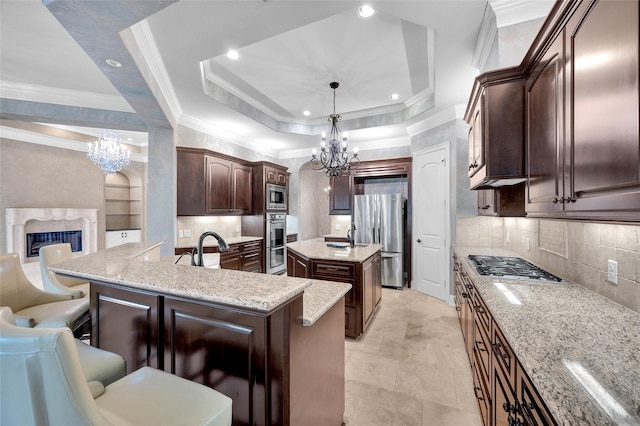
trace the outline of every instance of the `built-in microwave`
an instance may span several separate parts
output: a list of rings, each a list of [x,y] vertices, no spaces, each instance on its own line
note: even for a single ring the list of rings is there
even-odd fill
[[[266,184],[266,204],[265,206],[266,210],[287,210],[287,196],[286,187],[284,186],[272,184]]]

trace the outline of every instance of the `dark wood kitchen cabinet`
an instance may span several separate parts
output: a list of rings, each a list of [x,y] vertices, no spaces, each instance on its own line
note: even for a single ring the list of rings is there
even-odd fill
[[[556,425],[556,422],[522,367],[508,341],[503,334],[479,292],[462,259],[454,255],[454,299],[469,360],[471,365],[474,391],[484,426],[492,425],[507,426],[518,424],[529,426]]]
[[[251,215],[253,210],[253,164],[232,157],[201,149],[177,147],[177,215],[182,216],[227,215]]]
[[[357,262],[339,261],[320,259],[310,259],[290,248],[287,251],[287,275],[291,276],[348,283],[352,285],[351,289],[345,296],[345,336],[352,337],[359,337],[367,329],[371,322],[382,298],[381,271],[381,255],[379,251],[361,263]]]
[[[475,81],[464,118],[470,127],[468,134],[468,153],[469,157],[468,174],[470,181],[470,189],[491,189],[498,186],[509,185],[525,179],[524,111],[524,76],[518,68],[511,68],[486,73],[478,77]]]
[[[479,215],[489,216],[512,217],[523,217],[526,215],[525,208],[525,182],[514,185],[509,185],[494,189],[477,190],[478,196],[478,211]]]
[[[289,173],[284,170],[271,166],[264,166],[265,179],[266,183],[279,184],[277,185],[287,186]]]
[[[556,26],[548,30],[549,36],[540,53],[536,55],[526,84],[528,168],[527,215],[537,217],[632,221],[640,221],[640,159],[638,55],[639,45],[639,10],[637,1],[623,1],[615,2],[588,0],[565,6]]]
[[[229,244],[229,251],[219,252],[218,246],[205,246],[203,250],[206,253],[220,253],[220,267],[222,269],[252,272],[263,272],[263,240],[256,240],[242,243]],[[175,255],[179,255],[185,253],[190,253],[195,247],[181,247],[174,250]]]
[[[226,159],[209,155],[205,155],[206,173],[206,182],[205,186],[206,196],[206,213],[211,214],[250,214],[252,210],[252,168]]]
[[[340,176],[330,178],[330,188],[329,201],[330,215],[351,215],[353,211],[353,178],[350,173],[346,173]]]

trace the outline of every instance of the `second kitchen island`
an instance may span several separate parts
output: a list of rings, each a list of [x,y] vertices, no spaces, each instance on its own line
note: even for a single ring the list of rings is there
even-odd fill
[[[354,248],[347,245],[343,248],[331,247],[321,240],[307,240],[287,244],[287,276],[348,283],[352,285],[351,290],[345,295],[345,336],[356,338],[361,336],[371,323],[381,300],[382,293],[381,278],[381,245],[375,244],[356,244]]]

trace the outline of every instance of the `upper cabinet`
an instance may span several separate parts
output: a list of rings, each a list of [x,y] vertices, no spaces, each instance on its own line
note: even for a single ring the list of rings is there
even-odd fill
[[[264,213],[265,207],[265,183],[274,183],[286,186],[289,174],[286,168],[273,163],[263,162],[250,162],[222,154],[202,149],[194,148],[177,147],[177,216],[230,215],[260,215]]]
[[[346,173],[341,176],[330,178],[330,185],[331,189],[329,195],[329,215],[351,215],[353,207],[353,178],[350,173]]]
[[[468,140],[470,189],[487,189],[524,182],[525,176],[524,111],[524,77],[518,69],[506,69],[483,74],[476,79],[464,118],[470,126]]]
[[[226,159],[210,155],[205,155],[206,183],[205,182],[206,206],[206,214],[222,214],[226,215],[243,214],[252,214],[252,168]]]
[[[548,40],[530,67],[531,71],[526,83],[526,112],[528,164],[527,212],[528,216],[631,221],[640,221],[640,158],[638,62],[639,40],[639,9],[637,1],[616,1],[590,0],[567,6],[558,15],[557,22],[566,24],[550,28]]]

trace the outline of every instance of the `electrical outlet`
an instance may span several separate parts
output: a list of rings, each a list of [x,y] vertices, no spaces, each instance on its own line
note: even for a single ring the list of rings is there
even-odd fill
[[[607,272],[607,281],[608,281],[614,284],[618,284],[618,262],[613,260],[608,259]]]
[[[235,229],[236,231],[236,233],[240,233],[241,231],[241,225],[236,225]]]
[[[178,230],[178,237],[180,238],[184,238],[184,231],[182,230]]]
[[[184,237],[190,237],[191,235],[191,230],[189,229],[184,229]]]
[[[508,230],[506,233],[506,242],[509,243],[510,241],[510,234]]]
[[[526,250],[529,251],[530,251],[531,247],[531,241],[530,237],[526,237],[526,241],[525,239],[526,245]]]
[[[335,230],[337,231],[341,230],[341,225],[339,224],[335,224]]]

